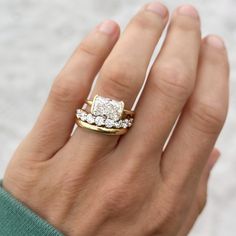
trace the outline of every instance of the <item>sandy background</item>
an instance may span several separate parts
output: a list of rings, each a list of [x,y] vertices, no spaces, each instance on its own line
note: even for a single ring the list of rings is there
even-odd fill
[[[37,115],[41,108],[53,79],[82,37],[95,25],[102,20],[109,18],[117,20],[123,28],[132,14],[137,10],[139,6],[148,1],[142,0],[56,0],[52,1],[44,0],[0,0],[0,177],[2,177],[7,164],[14,149],[33,124]],[[236,30],[236,0],[186,0],[186,2],[194,4],[199,10],[202,17],[203,35],[210,33],[216,33],[223,36],[229,49],[230,59],[232,67],[231,82],[231,105],[227,123],[217,145],[222,151],[223,155],[212,175],[209,191],[209,200],[207,208],[193,231],[191,236],[236,236],[236,230],[236,132]],[[177,0],[165,0],[171,10],[182,2]]]

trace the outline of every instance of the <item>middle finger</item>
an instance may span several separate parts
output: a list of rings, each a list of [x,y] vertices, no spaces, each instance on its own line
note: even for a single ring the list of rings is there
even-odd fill
[[[196,78],[197,69],[201,38],[200,27],[200,20],[197,12],[192,6],[184,5],[175,11],[162,49],[157,59],[152,68],[140,101],[137,108],[135,124],[132,129],[122,141],[124,145],[134,143],[134,148],[146,146],[144,147],[153,153],[161,151],[176,120],[193,90]],[[142,139],[136,137],[140,136],[142,134]],[[136,140],[135,144],[132,140]]]

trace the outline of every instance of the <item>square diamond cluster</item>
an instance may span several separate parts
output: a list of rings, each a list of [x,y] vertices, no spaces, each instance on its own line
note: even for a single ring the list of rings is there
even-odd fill
[[[95,116],[101,116],[114,121],[117,121],[121,119],[124,108],[124,104],[122,101],[118,101],[107,98],[106,98],[100,96],[96,96],[93,101],[93,105],[91,109],[91,113]]]

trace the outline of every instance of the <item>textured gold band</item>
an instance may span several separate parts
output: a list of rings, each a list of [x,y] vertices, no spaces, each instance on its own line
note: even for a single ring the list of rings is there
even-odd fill
[[[129,130],[126,128],[120,128],[122,129],[114,128],[98,127],[98,126],[90,124],[79,119],[76,119],[76,121],[77,125],[83,128],[85,128],[91,130],[95,132],[100,133],[107,135],[123,135]]]

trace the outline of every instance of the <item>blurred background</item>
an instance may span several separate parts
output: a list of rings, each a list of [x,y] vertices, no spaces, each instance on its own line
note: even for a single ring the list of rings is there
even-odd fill
[[[14,150],[20,141],[31,128],[44,102],[53,79],[59,71],[81,39],[98,23],[109,18],[118,21],[123,29],[130,18],[147,0],[56,0],[52,1],[44,0],[0,0],[0,178],[2,178],[7,164]],[[236,0],[187,0],[183,1],[177,0],[167,0],[163,2],[172,10],[177,6],[183,3],[189,3],[195,5],[198,9],[202,18],[202,26],[203,36],[210,33],[218,34],[224,37],[228,48],[231,66],[231,103],[227,123],[217,145],[222,152],[222,156],[212,175],[210,183],[208,204],[190,236],[236,236],[236,230],[236,102]]]

